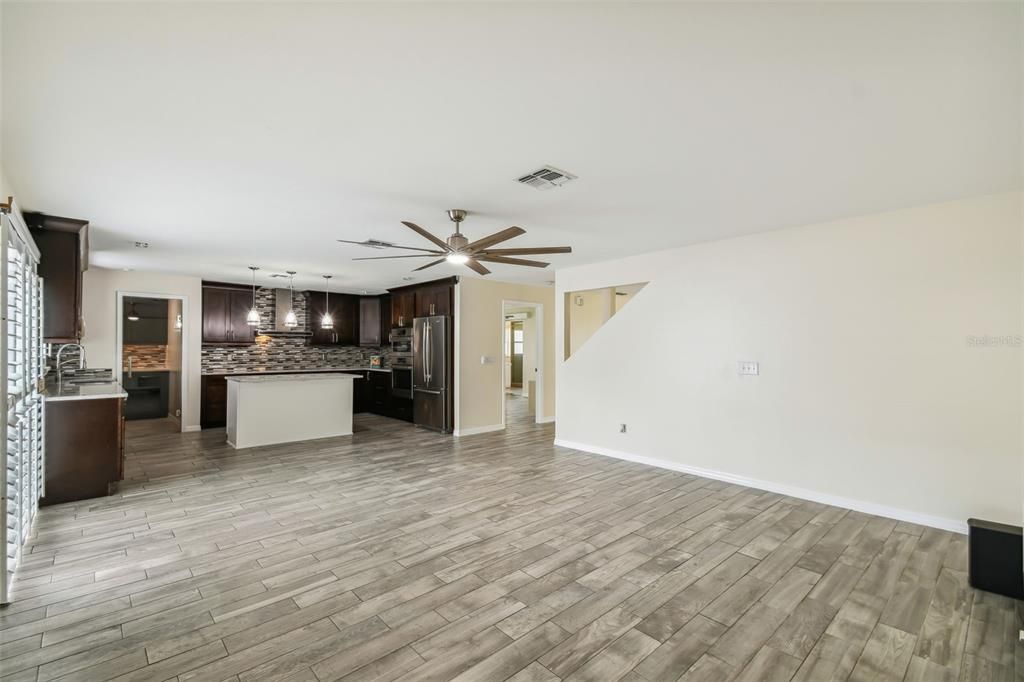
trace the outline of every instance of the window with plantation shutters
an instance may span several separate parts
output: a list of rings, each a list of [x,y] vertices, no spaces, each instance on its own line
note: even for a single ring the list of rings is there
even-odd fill
[[[39,254],[16,207],[8,203],[0,216],[0,299],[4,304],[0,337],[0,354],[5,360],[0,366],[0,381],[7,389],[3,423],[5,434],[3,457],[5,465],[2,470],[3,509],[2,541],[4,548],[0,563],[0,603],[8,603],[14,571],[21,557],[21,549],[29,536],[44,486],[43,403],[40,387],[45,368],[45,351],[42,339],[42,282],[37,273]]]

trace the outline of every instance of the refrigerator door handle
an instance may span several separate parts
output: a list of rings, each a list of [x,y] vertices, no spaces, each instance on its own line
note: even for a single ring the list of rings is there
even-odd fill
[[[432,327],[428,319],[424,324],[425,326],[425,362],[426,380],[427,384],[432,383],[432,354],[431,341]]]

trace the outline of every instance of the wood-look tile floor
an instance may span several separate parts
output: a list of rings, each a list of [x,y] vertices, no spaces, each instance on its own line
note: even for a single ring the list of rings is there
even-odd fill
[[[553,428],[511,418],[507,432],[452,439],[379,417],[360,415],[353,437],[236,451],[225,446],[223,431],[131,436],[126,482],[117,496],[43,509],[17,578],[13,603],[0,613],[0,675],[10,680],[439,680],[526,681],[573,680],[1015,680],[1017,614],[1014,602],[967,587],[965,537],[718,482],[553,447]]]

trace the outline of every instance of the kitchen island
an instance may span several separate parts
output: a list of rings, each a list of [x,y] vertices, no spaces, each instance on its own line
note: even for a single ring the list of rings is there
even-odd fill
[[[270,374],[259,376],[227,376],[227,443],[233,447],[241,448],[347,435],[352,435],[353,397],[353,382],[362,378],[357,375],[340,373],[325,374],[300,373],[296,374]]]

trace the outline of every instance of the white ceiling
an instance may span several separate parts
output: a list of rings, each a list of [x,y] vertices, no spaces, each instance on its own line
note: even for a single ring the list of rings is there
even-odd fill
[[[353,263],[351,257],[381,253],[333,240],[375,238],[421,247],[428,244],[399,223],[410,219],[442,236],[451,231],[444,210],[463,207],[472,213],[463,227],[472,239],[516,223],[528,233],[503,246],[573,245],[573,255],[551,257],[548,271],[494,265],[493,279],[544,282],[560,267],[713,239],[1015,188],[1021,186],[1021,4],[846,3],[770,4],[492,4],[8,3],[2,19],[3,167],[23,207],[91,220],[94,264],[247,281],[249,263],[269,271],[298,270],[298,286],[316,286],[321,273],[334,273],[338,290],[376,290],[400,283],[413,267],[410,260]],[[579,175],[572,185],[542,193],[513,180],[546,163]],[[445,263],[417,278],[473,273]]]

